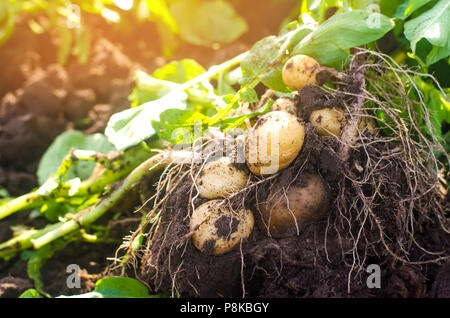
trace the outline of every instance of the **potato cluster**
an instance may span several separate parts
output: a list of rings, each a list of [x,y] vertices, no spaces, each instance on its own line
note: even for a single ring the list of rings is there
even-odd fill
[[[205,254],[220,255],[228,252],[240,242],[249,237],[255,225],[253,212],[243,207],[234,211],[223,204],[223,199],[241,190],[248,184],[250,177],[246,170],[237,168],[227,157],[205,164],[199,177],[195,183],[200,197],[209,200],[195,209],[191,217],[190,227],[194,246]],[[298,109],[293,99],[286,97],[279,97],[272,106],[269,113],[260,116],[254,126],[250,127],[245,138],[245,160],[249,173],[258,176],[267,176],[272,175],[289,166],[298,156],[302,149],[305,138],[305,124],[297,117]],[[303,226],[320,218],[327,212],[329,200],[327,185],[321,176],[313,172],[305,172],[288,186],[275,183],[263,198],[257,196],[256,211],[256,222],[262,233],[275,238],[282,238],[299,234]],[[306,85],[319,85],[316,77],[322,68],[318,62],[309,56],[297,55],[288,60],[282,69],[282,78],[286,85],[293,90],[298,90]],[[333,107],[313,110],[307,119],[320,135],[326,137],[339,137],[347,119],[347,114],[343,107],[337,105]],[[361,123],[360,129],[374,130],[374,123],[366,120]]]

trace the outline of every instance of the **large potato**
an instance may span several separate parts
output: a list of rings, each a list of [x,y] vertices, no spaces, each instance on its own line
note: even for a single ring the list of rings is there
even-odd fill
[[[274,111],[266,114],[259,119],[254,128],[249,134],[246,139],[245,157],[249,170],[256,175],[268,175],[273,174],[286,167],[297,157],[303,145],[305,134],[304,125],[298,121],[297,116],[281,111]]]
[[[346,117],[345,112],[342,108],[338,107],[331,108],[333,109],[327,108],[320,109],[312,112],[309,119],[311,123],[315,126],[318,133],[323,136],[340,136],[342,128],[345,126],[346,121]]]
[[[286,86],[294,90],[298,90],[306,85],[317,85],[316,75],[317,75],[320,69],[320,64],[316,60],[311,57],[304,55],[297,55],[290,58],[285,64],[282,70],[282,79]]]
[[[196,182],[197,187],[200,197],[210,199],[226,197],[233,193],[237,192],[245,186],[248,179],[248,175],[245,170],[239,169],[234,165],[229,157],[223,157],[219,159],[205,164]]]
[[[275,188],[267,198],[262,198],[258,205],[259,214],[257,219],[260,230],[267,235],[277,238],[282,238],[296,235],[301,230],[304,225],[316,220],[322,216],[327,211],[328,205],[328,192],[324,181],[318,174],[303,174],[300,184],[292,184],[285,193],[282,188]]]
[[[229,252],[235,246],[250,235],[254,226],[254,218],[251,211],[243,208],[238,211],[231,211],[228,207],[220,206],[221,200],[211,200],[197,207],[193,213],[190,220],[190,229],[193,233],[192,237],[192,241],[195,247],[202,252],[209,255],[220,255]]]

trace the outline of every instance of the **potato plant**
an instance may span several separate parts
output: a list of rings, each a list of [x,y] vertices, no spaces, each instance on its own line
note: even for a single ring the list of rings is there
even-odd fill
[[[379,24],[368,26],[369,12],[357,9],[337,13],[324,22],[324,12],[310,12],[306,4],[302,15],[316,16],[321,23],[311,25],[299,20],[288,24],[279,35],[261,39],[251,49],[207,70],[191,60],[175,61],[151,74],[138,73],[136,87],[130,98],[139,104],[110,116],[105,135],[115,150],[106,155],[98,151],[73,149],[61,159],[37,190],[0,203],[0,221],[20,211],[37,209],[52,222],[39,229],[25,229],[0,244],[0,259],[9,260],[25,250],[43,251],[50,246],[64,246],[74,240],[87,237],[95,242],[86,232],[135,191],[140,191],[139,226],[125,237],[114,258],[113,267],[123,276],[131,267],[154,291],[191,296],[214,297],[264,295],[261,286],[273,286],[300,296],[306,287],[300,271],[283,269],[320,267],[334,272],[336,279],[345,278],[348,294],[369,260],[376,259],[386,266],[439,264],[450,258],[448,251],[427,250],[425,238],[428,227],[446,243],[449,234],[448,203],[445,199],[445,178],[450,160],[442,134],[436,132],[448,118],[436,111],[441,120],[437,123],[430,114],[429,104],[439,110],[449,105],[447,92],[434,77],[397,63],[392,57],[371,48],[395,26],[395,20],[378,12]],[[96,166],[88,178],[65,178],[79,162],[93,162]],[[421,15],[405,23],[405,36],[414,46],[419,39],[411,27]],[[431,63],[438,53],[430,51],[426,59]],[[432,42],[444,56],[442,42]],[[439,0],[435,8],[448,10]],[[399,7],[396,16],[407,15]],[[340,40],[339,47],[334,45],[336,37]]]

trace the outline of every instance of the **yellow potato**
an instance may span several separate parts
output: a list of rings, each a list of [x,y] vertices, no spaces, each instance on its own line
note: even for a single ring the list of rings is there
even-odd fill
[[[304,55],[297,55],[290,58],[285,64],[282,70],[282,78],[285,85],[293,90],[298,90],[306,85],[317,85],[316,75],[317,75],[319,71],[320,65],[316,60],[311,57]]]
[[[197,187],[200,197],[210,199],[219,198],[223,198],[242,189],[246,185],[248,178],[246,171],[237,168],[229,157],[223,157],[219,159],[205,164],[196,182]]]
[[[286,167],[297,157],[303,145],[305,134],[305,130],[303,124],[299,122],[297,116],[281,111],[274,111],[266,114],[259,119],[254,128],[247,136],[246,141],[245,158],[249,169],[253,174],[260,175],[268,175],[273,174]]]
[[[346,117],[345,113],[343,109],[339,107],[334,107],[333,109],[325,108],[318,110],[313,111],[310,116],[309,121],[315,126],[318,133],[323,136],[340,136],[342,128],[345,126],[346,121]]]
[[[295,115],[297,114],[297,108],[293,99],[285,97],[280,97],[273,103],[270,109],[272,111],[282,111]]]
[[[238,211],[231,211],[227,206],[219,206],[222,200],[211,200],[197,207],[193,213],[190,220],[190,229],[193,233],[192,237],[192,241],[195,247],[202,252],[209,255],[220,255],[228,252],[243,240],[249,237],[254,227],[254,218],[251,211],[243,208]]]
[[[328,208],[328,193],[326,185],[322,178],[316,174],[303,174],[301,183],[297,185],[293,184],[289,187],[285,194],[281,187],[276,187],[268,197],[259,202],[258,207],[259,214],[257,219],[258,227],[265,234],[277,238],[282,238],[297,235],[304,225],[316,220],[323,216]]]

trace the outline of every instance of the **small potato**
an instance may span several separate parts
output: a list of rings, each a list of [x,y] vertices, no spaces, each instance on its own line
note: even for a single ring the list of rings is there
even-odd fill
[[[274,188],[267,198],[263,198],[258,205],[258,209],[260,213],[257,219],[259,229],[267,235],[277,238],[282,238],[297,235],[304,225],[320,218],[327,211],[328,205],[328,190],[324,181],[318,174],[304,174],[299,184],[294,184],[289,187],[286,192],[280,187]]]
[[[229,157],[223,157],[219,159],[205,164],[196,182],[197,187],[200,197],[210,199],[227,197],[243,188],[246,184],[249,177],[245,170],[239,169],[234,165]]]
[[[190,224],[190,230],[194,232],[192,236],[192,241],[195,247],[202,252],[208,255],[220,255],[228,252],[242,240],[246,239],[252,232],[254,225],[254,218],[251,211],[243,208],[238,211],[231,211],[227,206],[219,206],[222,200],[211,200],[201,205],[195,209],[191,217]]]
[[[303,145],[305,134],[304,125],[298,121],[297,116],[281,111],[274,111],[266,114],[258,120],[252,132],[250,132],[246,139],[245,158],[249,169],[253,174],[260,175],[268,175],[273,174],[286,167],[297,157]]]
[[[325,108],[318,110],[313,111],[310,116],[309,120],[316,128],[318,133],[323,136],[340,136],[342,128],[343,128],[346,122],[346,117],[345,113],[343,109],[339,107],[334,107],[333,109]]]
[[[280,97],[273,103],[270,109],[272,111],[283,111],[291,114],[296,115],[298,110],[293,99],[286,97]]]
[[[379,134],[378,133],[379,129],[376,122],[373,118],[369,117],[363,117],[361,121],[359,126],[359,130],[362,131],[364,131],[367,127],[368,132],[373,135]]]
[[[320,69],[320,64],[316,60],[311,57],[304,55],[297,55],[290,58],[285,64],[282,70],[282,79],[286,86],[293,90],[298,90],[306,85],[318,85],[316,77]]]

